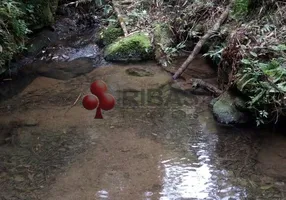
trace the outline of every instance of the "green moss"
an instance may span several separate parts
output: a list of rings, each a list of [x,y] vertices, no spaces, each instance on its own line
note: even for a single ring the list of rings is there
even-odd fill
[[[117,39],[121,36],[125,35],[124,34],[121,28],[117,28],[112,26],[108,27],[101,33],[101,38],[103,45],[108,45],[115,41]]]
[[[140,61],[149,59],[153,57],[152,50],[152,45],[149,38],[146,34],[139,32],[141,33],[136,33],[130,36],[121,39],[113,43],[106,47],[104,55],[105,59],[109,61]]]

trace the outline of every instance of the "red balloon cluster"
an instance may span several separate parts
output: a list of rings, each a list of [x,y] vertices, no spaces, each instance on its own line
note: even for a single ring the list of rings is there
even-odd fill
[[[101,114],[101,109],[106,110],[112,110],[115,105],[115,101],[114,97],[110,94],[106,93],[107,91],[107,86],[105,82],[101,80],[97,80],[91,84],[90,90],[93,95],[86,95],[83,99],[82,103],[85,109],[86,108],[88,110],[92,110],[97,108],[97,110],[95,118],[98,119],[103,119],[102,112]]]

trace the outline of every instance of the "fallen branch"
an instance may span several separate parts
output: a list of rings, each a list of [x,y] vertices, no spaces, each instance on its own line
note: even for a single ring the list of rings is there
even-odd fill
[[[73,108],[77,103],[82,95],[82,93],[80,93],[77,98],[74,102],[72,106],[67,109],[64,115],[66,115],[67,112],[69,112],[69,110]]]
[[[124,19],[120,12],[119,8],[119,4],[115,2],[117,1],[113,0],[112,0],[113,8],[116,13],[118,20],[123,31],[124,33],[125,38],[128,34],[127,28],[124,22]]]
[[[218,31],[220,27],[224,22],[227,18],[229,13],[231,4],[230,4],[221,15],[217,22],[216,23],[213,27],[213,28],[208,31],[200,40],[196,45],[190,56],[187,59],[176,72],[173,76],[173,78],[174,80],[178,78],[187,68],[189,64],[193,61],[195,57],[200,51],[205,42],[206,42],[213,33]]]
[[[205,90],[207,90],[212,93],[216,96],[220,96],[222,93],[222,91],[213,85],[202,80],[203,79],[197,79],[193,78],[191,79],[186,82],[187,84],[191,84],[193,88],[197,88],[199,87]]]

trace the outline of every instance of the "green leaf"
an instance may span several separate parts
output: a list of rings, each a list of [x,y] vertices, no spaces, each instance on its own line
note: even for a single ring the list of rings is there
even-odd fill
[[[250,54],[255,57],[258,57],[258,55],[254,52],[251,51]]]
[[[279,47],[278,48],[282,51],[286,51],[286,45],[285,44],[281,44],[277,46]]]
[[[252,105],[258,101],[265,93],[267,91],[263,90],[259,93],[259,94],[252,99],[251,104]]]
[[[286,92],[286,83],[284,82],[277,84],[277,87],[284,92]]]
[[[275,51],[286,51],[286,45],[284,44],[279,44],[281,45],[273,46],[275,45],[269,47],[271,48],[271,49]]]
[[[252,62],[248,59],[243,59],[241,60],[242,64],[250,65],[251,63]]]
[[[241,90],[243,90],[246,85],[252,81],[253,81],[257,80],[255,78],[251,78],[245,82],[241,87]]]

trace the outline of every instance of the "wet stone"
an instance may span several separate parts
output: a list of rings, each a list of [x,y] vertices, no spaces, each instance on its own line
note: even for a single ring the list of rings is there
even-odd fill
[[[224,124],[243,124],[248,122],[249,120],[248,114],[238,108],[242,107],[243,103],[244,103],[242,99],[240,97],[234,96],[232,93],[228,92],[223,93],[213,105],[213,113],[215,118],[219,123]],[[239,107],[236,105],[240,105]]]

